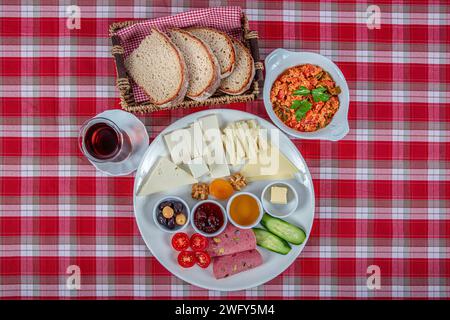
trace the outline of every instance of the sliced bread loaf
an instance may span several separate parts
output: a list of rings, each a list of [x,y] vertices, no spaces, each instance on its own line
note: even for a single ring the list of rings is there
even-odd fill
[[[187,71],[183,57],[176,46],[170,40],[166,35],[156,29],[151,28],[151,34],[147,36],[125,61],[125,65],[129,73],[134,80],[145,92],[149,97],[150,102],[161,107],[166,107],[178,104],[183,100],[187,90],[188,81],[187,78]]]
[[[249,89],[252,83],[255,73],[254,61],[250,52],[241,42],[235,39],[232,39],[236,52],[236,64],[234,70],[231,75],[221,81],[221,84],[219,90],[227,94],[232,95],[239,95],[243,93]]]
[[[220,84],[220,67],[217,59],[210,48],[201,40],[187,31],[179,29],[171,29],[167,31],[170,38],[179,49],[184,57],[188,72],[188,89],[186,95],[193,100],[202,101],[210,97],[217,89]]]
[[[221,69],[221,78],[225,78],[231,74],[234,68],[236,60],[235,50],[231,39],[228,35],[223,32],[217,30],[212,28],[206,27],[192,27],[187,29],[191,33],[206,43],[211,49],[213,53],[217,58]]]

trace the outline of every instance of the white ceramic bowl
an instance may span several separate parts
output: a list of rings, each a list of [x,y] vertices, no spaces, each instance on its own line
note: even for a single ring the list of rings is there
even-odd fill
[[[153,209],[153,218],[154,222],[158,228],[165,232],[171,233],[175,233],[180,231],[186,228],[189,224],[190,214],[190,210],[188,205],[182,198],[175,196],[166,196],[159,199]],[[186,210],[186,223],[182,226],[176,226],[173,230],[166,228],[159,223],[156,217],[158,213],[158,207],[160,203],[164,201],[168,201],[169,200],[178,201],[182,203],[185,206]]]
[[[233,195],[229,200],[227,204],[227,212],[228,218],[232,224],[239,228],[244,229],[249,229],[254,227],[259,223],[262,218],[264,213],[263,208],[261,202],[259,198],[253,194],[248,192],[238,192]],[[258,205],[259,209],[259,215],[256,221],[252,225],[244,226],[241,225],[234,221],[230,214],[230,210],[232,201],[237,197],[242,195],[246,195],[250,196],[255,199]]]
[[[298,206],[299,200],[298,194],[294,188],[290,184],[283,182],[274,182],[267,185],[263,190],[261,195],[262,203],[263,207],[266,212],[274,217],[280,218],[284,218],[290,215],[295,212]],[[271,187],[275,187],[274,186],[287,188],[287,204],[274,204],[270,202],[271,195],[270,193]]]
[[[338,67],[329,59],[321,55],[310,52],[295,52],[282,49],[276,49],[269,54],[265,60],[265,64],[266,74],[263,93],[263,97],[266,110],[269,116],[275,125],[291,136],[304,139],[319,139],[335,141],[342,139],[349,131],[348,118],[347,120],[349,105],[349,89],[344,76]],[[270,100],[270,92],[273,84],[277,77],[288,68],[303,64],[311,64],[319,66],[329,73],[338,86],[341,88],[341,92],[338,96],[340,103],[339,108],[332,120],[327,126],[314,132],[301,132],[291,128],[286,125],[278,118],[273,110],[272,104]]]
[[[205,200],[197,202],[194,206],[191,211],[191,216],[190,221],[191,219],[191,225],[196,232],[201,234],[206,237],[213,237],[218,235],[224,231],[228,222],[227,215],[225,210],[223,206],[218,202],[214,200],[208,199],[210,200]],[[202,231],[198,229],[194,222],[194,215],[196,210],[200,205],[206,203],[213,203],[219,206],[222,212],[223,216],[223,220],[224,222],[222,226],[219,230],[214,233],[207,233]]]

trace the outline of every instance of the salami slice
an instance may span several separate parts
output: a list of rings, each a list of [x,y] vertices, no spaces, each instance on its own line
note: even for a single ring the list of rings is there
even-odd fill
[[[220,279],[248,270],[252,269],[262,264],[262,257],[260,253],[255,249],[222,256],[214,258],[213,265],[213,273],[216,279]]]
[[[207,250],[211,257],[221,256],[233,254],[239,252],[251,250],[256,248],[256,239],[254,233],[251,229],[241,229],[229,224],[223,232],[219,235],[215,237],[209,239],[209,244]]]

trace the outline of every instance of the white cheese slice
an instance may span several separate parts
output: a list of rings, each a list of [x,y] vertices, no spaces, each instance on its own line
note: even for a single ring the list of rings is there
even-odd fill
[[[252,119],[247,121],[248,126],[250,130],[250,134],[252,138],[252,142],[253,146],[258,152],[262,150],[266,150],[268,146],[267,141],[267,129],[263,129],[259,126],[258,122],[254,119]]]
[[[140,196],[147,195],[159,192],[172,191],[177,188],[183,186],[193,184],[199,182],[186,172],[180,168],[175,164],[165,157],[161,157],[157,162],[148,175],[144,179],[141,185],[138,190],[138,195]]]
[[[245,159],[245,152],[239,140],[235,137],[233,128],[228,127],[224,131],[223,139],[224,141],[227,159],[231,165],[236,166],[234,165],[239,165],[243,163]]]
[[[254,133],[254,130],[250,130],[250,129],[246,132],[247,136],[247,140],[249,144],[249,153],[248,157],[250,161],[256,159],[258,156],[258,152],[259,150],[257,140],[258,140],[258,136]]]
[[[206,151],[206,156],[205,156],[212,178],[217,178],[231,175],[230,174],[230,171],[228,166],[221,133],[218,119],[216,115],[211,115],[199,119],[200,124],[207,144]]]
[[[257,124],[255,120],[248,120],[243,124],[243,128],[247,137],[247,140],[249,144],[249,159],[253,159],[257,157],[257,154],[259,150],[258,145],[258,135],[256,131],[254,130],[258,130]]]
[[[251,119],[246,121],[248,125],[248,126],[250,129],[259,128],[259,125],[257,121],[255,120],[257,119]]]
[[[233,135],[234,137],[233,141],[234,140],[236,151],[236,160],[238,164],[242,164],[245,160],[246,157],[244,149],[241,144],[239,140]]]
[[[189,170],[190,170],[192,175],[194,178],[198,178],[204,175],[209,173],[209,169],[204,160],[203,157],[199,157],[194,159],[188,164]]]
[[[211,176],[213,179],[218,178],[225,177],[230,175],[230,171],[228,166],[226,163],[222,164],[218,164],[214,163],[208,166],[211,174]]]
[[[237,165],[236,150],[235,144],[234,142],[232,133],[230,129],[226,129],[224,130],[225,134],[222,135],[222,139],[224,143],[226,155],[227,160],[229,164],[233,165]]]
[[[192,151],[191,144],[191,136],[189,130],[185,129],[178,129],[180,130],[175,130],[165,135],[164,138],[165,142],[170,154],[172,161],[176,164],[184,163],[188,163],[192,157],[191,152]]]
[[[210,141],[210,143],[206,145],[205,149],[204,158],[206,162],[208,165],[213,163],[222,164],[226,164],[227,162],[226,156],[223,144],[222,135],[220,134]]]
[[[192,156],[193,160],[195,158],[202,157],[204,154],[205,143],[205,139],[199,122],[195,122],[190,126],[189,130],[191,135],[192,141]]]
[[[268,150],[269,146],[268,141],[268,131],[269,130],[260,128],[258,129],[254,129],[257,130],[258,140],[258,147],[259,151],[264,151]]]
[[[199,119],[198,122],[199,122],[204,135],[205,139],[206,142],[210,142],[210,141],[215,138],[212,138],[217,135],[218,131],[220,135],[220,129],[218,119],[217,117],[215,114],[208,116]]]
[[[242,127],[240,123],[236,123],[235,126],[234,133],[235,137],[240,143],[245,153],[245,158],[249,159],[249,144],[245,130]]]

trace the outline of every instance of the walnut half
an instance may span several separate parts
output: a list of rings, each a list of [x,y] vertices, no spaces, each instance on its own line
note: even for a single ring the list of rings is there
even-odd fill
[[[236,173],[229,177],[229,179],[231,184],[236,191],[239,191],[247,186],[247,182],[244,176],[240,173]]]
[[[200,200],[204,200],[208,199],[209,191],[209,185],[205,183],[197,183],[192,185],[192,191],[191,195],[193,199]]]

